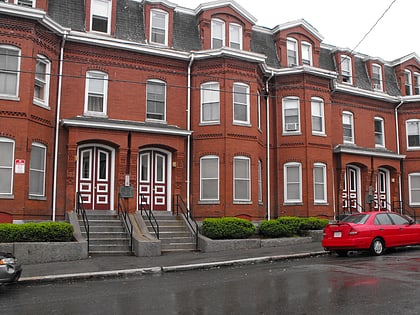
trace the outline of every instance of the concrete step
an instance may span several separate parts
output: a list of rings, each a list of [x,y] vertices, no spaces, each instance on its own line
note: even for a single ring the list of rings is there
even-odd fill
[[[113,238],[111,239],[127,238],[128,236],[128,234],[124,231],[122,232],[90,232],[90,238],[100,239],[103,238]],[[82,235],[84,236],[87,234],[84,232],[82,232]]]
[[[90,233],[99,232],[103,232],[101,233],[108,232],[125,232],[125,230],[123,226],[89,226],[89,231]],[[85,228],[83,227],[81,227],[81,231],[84,232],[85,232]]]
[[[96,252],[111,252],[115,253],[120,252],[130,252],[131,250],[129,246],[127,245],[120,245],[104,244],[98,245],[90,244],[89,247],[89,253]]]
[[[129,239],[125,238],[118,238],[120,239],[114,238],[107,238],[109,239],[103,238],[90,238],[90,246],[103,245],[118,245],[129,246]]]
[[[185,243],[194,243],[194,239],[191,237],[178,237],[162,238],[162,237],[160,238],[161,244],[168,244]]]

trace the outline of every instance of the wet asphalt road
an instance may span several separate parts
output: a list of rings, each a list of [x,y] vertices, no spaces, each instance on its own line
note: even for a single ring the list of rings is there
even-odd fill
[[[20,284],[0,287],[0,313],[7,314],[254,314],[420,314],[419,295],[420,297],[420,249],[402,249],[379,257],[360,254],[344,258],[328,256],[216,269],[191,271],[139,276],[134,278],[97,280],[74,282],[24,285]]]

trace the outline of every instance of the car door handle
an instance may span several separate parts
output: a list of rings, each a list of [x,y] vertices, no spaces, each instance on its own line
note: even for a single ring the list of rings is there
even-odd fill
[[[378,229],[381,231],[382,231],[385,229],[383,228]]]

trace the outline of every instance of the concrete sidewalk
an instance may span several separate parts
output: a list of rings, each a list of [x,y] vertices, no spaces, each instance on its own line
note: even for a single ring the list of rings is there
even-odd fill
[[[216,252],[182,252],[166,253],[160,256],[154,257],[119,256],[93,256],[88,259],[73,261],[23,265],[23,272],[19,282],[20,283],[64,281],[99,278],[114,277],[123,277],[151,273],[157,273],[210,268],[224,266],[259,263],[289,259],[301,258],[322,255],[326,253],[323,249],[320,242],[311,242],[309,243],[287,245],[276,247],[241,250],[236,250]]]

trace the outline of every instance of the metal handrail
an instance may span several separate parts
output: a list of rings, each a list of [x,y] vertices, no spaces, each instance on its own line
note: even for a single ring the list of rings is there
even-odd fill
[[[126,207],[124,203],[122,202],[122,198],[120,193],[118,193],[118,215],[122,221],[124,223],[125,227],[129,233],[130,237],[129,244],[131,251],[132,253],[133,251],[133,225],[132,223]]]
[[[153,213],[150,209],[150,205],[146,202],[144,202],[143,194],[140,194],[140,212],[143,217],[143,211],[144,211],[153,230],[157,238],[158,240],[159,238],[159,225]]]
[[[393,211],[398,212],[402,214],[408,215],[414,219],[416,222],[417,220],[416,209],[412,208],[407,202],[400,200],[393,202]],[[397,204],[397,206],[394,205]]]
[[[85,208],[84,207],[82,196],[80,192],[76,192],[76,214],[81,216],[86,233],[87,242],[88,248],[88,253],[89,251],[90,236],[89,229],[89,223]]]
[[[338,220],[341,220],[341,216],[345,216],[349,214],[353,214],[353,208],[354,210],[355,208],[357,213],[358,212],[360,211],[356,210],[359,209],[363,212],[364,211],[364,207],[356,201],[358,200],[354,198],[347,198],[343,200],[343,204],[341,208],[342,209],[343,209],[342,213],[338,212],[337,217]],[[347,201],[348,206],[346,207],[344,207],[344,202]],[[355,203],[355,207],[350,206],[351,203]],[[349,211],[344,211],[344,209],[346,209]]]
[[[191,214],[185,202],[179,194],[176,194],[173,199],[177,199],[175,200],[177,201],[173,200],[173,204],[174,208],[173,212],[175,215],[175,209],[176,211],[176,215],[179,215],[179,211],[181,211],[181,213],[184,217],[186,222],[187,222],[190,227],[192,232],[193,232],[195,239],[196,251],[198,248],[198,238],[199,230],[197,222],[191,217]]]

